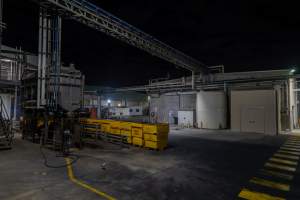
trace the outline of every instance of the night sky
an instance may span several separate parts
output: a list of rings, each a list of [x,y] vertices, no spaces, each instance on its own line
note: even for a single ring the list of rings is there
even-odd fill
[[[225,65],[226,72],[235,71],[277,69],[300,65],[300,21],[299,8],[296,4],[286,3],[291,1],[254,0],[246,1],[187,0],[183,1],[165,0],[129,0],[125,1],[109,0],[93,0],[92,2],[131,24],[208,65]],[[149,78],[165,77],[168,73],[173,77],[178,77],[188,73],[160,59],[152,56],[144,52],[71,20],[63,20],[62,60],[65,64],[74,63],[86,76],[86,84],[103,85],[116,87],[148,83]],[[12,46],[22,46],[26,51],[37,52],[38,42],[38,6],[27,0],[4,0],[4,21],[9,25],[4,35],[4,44]]]

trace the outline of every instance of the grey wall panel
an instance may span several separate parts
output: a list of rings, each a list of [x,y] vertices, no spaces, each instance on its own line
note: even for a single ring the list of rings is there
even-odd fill
[[[196,110],[196,94],[181,94],[180,97],[180,110],[187,111],[192,111]]]
[[[263,127],[264,131],[263,132],[270,135],[275,135],[277,132],[276,109],[276,99],[275,90],[249,90],[247,91],[231,91],[231,129],[234,131],[258,132],[262,132],[261,129],[261,120],[259,120],[260,116],[254,117],[259,114],[256,113],[261,113],[258,115],[264,115],[264,123]],[[256,123],[258,127],[254,127]]]
[[[167,123],[174,124],[177,120],[175,119],[178,119],[179,101],[179,96],[177,95],[162,95],[158,98],[152,98],[150,104],[150,112],[156,113],[155,114],[157,121],[158,122],[163,123]]]

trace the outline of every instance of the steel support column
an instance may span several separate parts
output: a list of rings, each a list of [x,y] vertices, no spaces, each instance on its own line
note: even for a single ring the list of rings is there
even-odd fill
[[[2,51],[2,32],[4,27],[4,23],[2,22],[3,8],[3,4],[2,0],[0,0],[0,57],[1,59]],[[1,80],[1,76],[2,62],[0,58],[0,60],[0,78]]]
[[[196,89],[195,88],[195,73],[196,72],[192,71],[192,78],[191,76],[192,80],[191,79],[192,90]]]
[[[39,28],[39,44],[38,67],[38,77],[37,100],[37,107],[40,108],[46,106],[56,109],[59,102],[60,73],[61,63],[61,17],[55,14],[49,13],[46,9],[41,7],[40,9]],[[50,78],[50,74],[54,74],[54,78]]]

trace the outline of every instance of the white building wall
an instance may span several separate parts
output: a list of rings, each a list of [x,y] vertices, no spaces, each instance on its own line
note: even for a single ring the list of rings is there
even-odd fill
[[[197,107],[196,111],[197,123],[198,128],[213,129],[223,129],[227,127],[227,122],[226,118],[227,110],[227,105],[226,96],[224,92],[208,92],[202,91],[198,93],[197,94],[197,103],[196,107]]]

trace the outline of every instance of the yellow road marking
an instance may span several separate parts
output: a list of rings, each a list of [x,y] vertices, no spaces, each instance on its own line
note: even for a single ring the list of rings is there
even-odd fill
[[[296,168],[284,165],[283,165],[272,163],[267,162],[265,165],[266,167],[270,167],[270,168],[283,170],[291,172],[295,172],[296,170]]]
[[[291,154],[292,155],[300,156],[300,152],[296,152],[284,150],[278,150],[279,153]]]
[[[300,157],[298,156],[289,155],[277,153],[276,152],[273,156],[281,158],[293,159],[294,160],[299,160]]]
[[[298,164],[298,162],[294,161],[287,160],[278,158],[276,158],[273,157],[269,159],[270,161],[283,164],[293,165],[297,166]]]
[[[74,183],[82,187],[91,191],[104,198],[108,200],[116,200],[115,198],[105,193],[100,191],[85,183],[75,178],[71,164],[71,160],[69,158],[65,158],[67,165],[67,170],[69,179]]]
[[[278,197],[272,196],[268,194],[257,192],[251,191],[247,189],[243,188],[241,192],[239,193],[238,197],[249,200],[285,200],[285,198]]]
[[[283,144],[289,144],[300,145],[300,142],[296,142],[288,141]]]
[[[295,148],[281,147],[279,148],[281,149],[291,151],[293,151],[300,152],[300,149]]]
[[[299,148],[300,150],[300,145],[286,144],[284,144],[283,147],[294,148]]]
[[[296,143],[298,144],[292,143],[286,143],[282,146],[287,146],[300,147],[300,144]]]
[[[276,182],[263,179],[255,177],[251,179],[250,182],[255,184],[267,187],[274,189],[277,189],[283,191],[288,191],[290,190],[290,186],[286,184]]]
[[[289,181],[293,180],[294,176],[293,178],[293,175],[289,175],[289,174],[282,173],[275,171],[262,169],[261,172],[266,175],[277,177],[283,179],[289,180]]]
[[[296,139],[298,140],[294,139],[289,139],[285,142],[290,142],[299,143],[300,141],[300,140]]]

